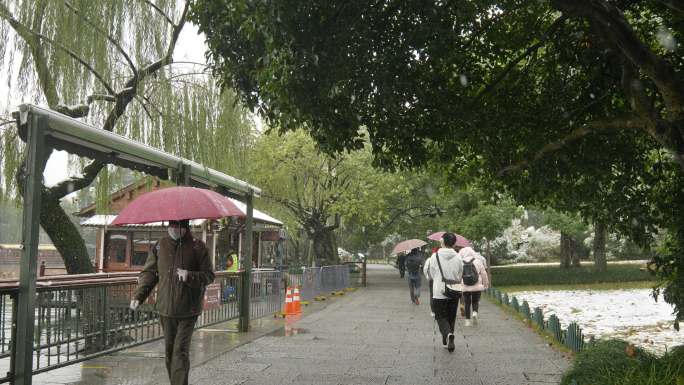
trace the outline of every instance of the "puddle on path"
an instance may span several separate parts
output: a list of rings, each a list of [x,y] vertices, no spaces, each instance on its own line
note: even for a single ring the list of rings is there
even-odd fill
[[[308,329],[291,327],[289,326],[285,326],[284,328],[278,329],[271,333],[269,333],[269,335],[279,337],[287,337],[296,335],[301,334],[305,334],[309,333]]]

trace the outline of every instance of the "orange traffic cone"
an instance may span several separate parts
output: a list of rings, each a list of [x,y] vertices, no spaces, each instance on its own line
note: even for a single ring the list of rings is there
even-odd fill
[[[295,314],[299,314],[302,312],[301,307],[301,302],[299,288],[300,287],[296,286],[294,287],[293,302],[293,306],[295,313]]]
[[[285,305],[285,314],[288,315],[295,315],[296,313],[294,306],[292,295],[292,288],[288,287],[286,292]]]

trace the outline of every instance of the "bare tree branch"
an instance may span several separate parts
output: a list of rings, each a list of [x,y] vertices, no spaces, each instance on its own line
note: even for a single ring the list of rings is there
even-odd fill
[[[133,76],[127,81],[123,90],[117,93],[109,87],[108,91],[115,97],[115,105],[110,112],[103,126],[103,130],[112,131],[119,117],[123,115],[128,104],[135,98],[137,86],[145,77],[150,75],[157,71],[170,62],[179,34],[185,23],[190,0],[187,0],[185,6],[184,11],[178,24],[174,28],[171,40],[163,57],[159,60],[140,70],[137,76]],[[63,197],[74,191],[84,188],[91,184],[105,164],[97,161],[94,161],[84,169],[83,177],[77,178],[71,178],[54,186],[46,192],[53,197]],[[112,100],[104,96],[103,100]],[[85,65],[88,63],[81,63]]]
[[[625,17],[622,11],[612,4],[606,1],[586,0],[552,0],[552,4],[564,14],[582,17],[602,27],[606,34],[606,38],[627,58],[655,83],[671,115],[676,119],[680,119],[684,112],[684,82],[679,77],[672,64],[662,57],[656,54],[635,32]]]
[[[151,6],[154,10],[164,17],[170,25],[175,26],[175,25],[172,19],[162,10],[156,5],[150,1],[148,0],[141,0]]]
[[[103,94],[92,94],[87,97],[87,103],[90,104],[94,101],[98,100],[110,102],[115,102],[117,98],[113,95]]]
[[[570,143],[574,142],[588,135],[602,130],[617,129],[642,129],[649,123],[637,115],[620,119],[616,119],[604,121],[597,121],[584,125],[573,130],[562,138],[558,140],[549,143],[544,146],[529,160],[522,161],[506,167],[499,171],[498,176],[502,176],[510,172],[520,170],[526,167],[531,163],[539,160],[548,154],[561,149]]]
[[[186,0],[184,9],[178,24],[174,26],[169,44],[164,56],[155,62],[139,70],[138,75],[133,77],[126,82],[124,92],[117,94],[117,99],[114,107],[104,122],[103,129],[108,131],[112,131],[118,119],[124,112],[128,104],[132,99],[136,92],[138,84],[149,75],[154,73],[172,61],[172,56],[180,33],[186,21],[189,7],[191,0]]]
[[[53,109],[59,112],[73,118],[81,118],[87,116],[91,108],[86,104],[81,104],[73,106],[69,106],[61,104],[59,104]]]
[[[57,199],[61,198],[75,191],[77,191],[89,186],[101,170],[105,165],[104,163],[97,161],[93,161],[83,169],[83,176],[76,178],[69,178],[52,187],[47,190],[49,195]]]
[[[507,64],[501,72],[497,75],[493,81],[486,85],[484,89],[477,94],[475,101],[479,100],[486,94],[492,91],[513,69],[518,63],[544,45],[551,35],[564,23],[568,16],[563,15],[554,21],[543,35],[539,37],[539,41],[526,49],[524,52]]]
[[[59,48],[65,52],[71,57],[82,65],[92,73],[102,84],[109,93],[114,94],[116,93],[110,84],[106,81],[104,77],[87,62],[71,50],[65,46],[58,42],[40,33],[30,30],[31,33],[40,38],[46,41]]]
[[[18,120],[6,120],[2,119],[4,120],[1,124],[0,122],[0,127],[6,125],[17,123],[18,123]]]
[[[136,101],[138,101],[141,106],[144,110],[149,119],[152,120],[153,118],[151,114],[147,108],[145,102],[145,100],[138,95],[135,95],[134,97]]]
[[[98,32],[107,37],[108,40],[117,48],[128,63],[134,75],[137,76],[137,69],[135,65],[131,59],[128,54],[118,42],[110,35],[103,30],[88,18],[83,15],[79,9],[71,5],[68,1],[64,1],[66,7],[68,8],[92,27]]]

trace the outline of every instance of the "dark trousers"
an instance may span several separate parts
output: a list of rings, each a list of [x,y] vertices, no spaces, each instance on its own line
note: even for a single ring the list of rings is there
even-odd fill
[[[446,336],[450,333],[454,332],[455,321],[457,313],[459,298],[455,299],[433,299],[433,309],[435,314],[435,318],[439,327],[442,336]]]
[[[188,385],[188,379],[190,367],[189,352],[194,326],[198,317],[178,318],[160,316],[160,323],[164,333],[165,347],[165,362],[171,385]]]
[[[479,308],[479,303],[481,296],[480,290],[475,292],[463,292],[464,301],[465,309],[465,315],[466,319],[470,319],[473,311],[477,312]]]
[[[428,280],[429,289],[430,305],[431,312],[434,313],[434,308],[433,289],[433,280]]]
[[[415,303],[418,298],[420,297],[421,277],[419,273],[415,273],[409,272],[408,279],[409,284],[410,294],[411,301]]]

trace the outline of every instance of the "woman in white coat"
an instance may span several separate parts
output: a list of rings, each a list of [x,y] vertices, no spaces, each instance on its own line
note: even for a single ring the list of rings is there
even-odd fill
[[[468,264],[472,264],[477,273],[477,282],[472,285],[465,285],[466,282],[462,282],[463,302],[465,307],[465,318],[466,316],[465,326],[471,326],[471,316],[474,322],[477,322],[478,317],[479,303],[482,291],[489,287],[489,281],[485,263],[483,263],[484,258],[478,253],[470,247],[460,249],[459,254],[464,265],[464,274]]]

